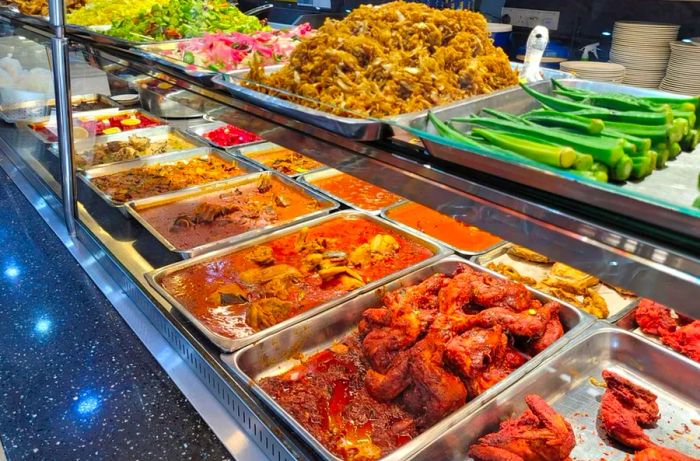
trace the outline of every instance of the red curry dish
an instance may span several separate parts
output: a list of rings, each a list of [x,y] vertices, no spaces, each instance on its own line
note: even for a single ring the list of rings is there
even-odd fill
[[[416,285],[399,289],[384,295],[381,305],[364,312],[356,330],[340,342],[316,354],[281,375],[261,379],[259,383],[264,390],[331,452],[347,460],[375,460],[392,452],[500,381],[564,334],[557,302],[542,304],[521,284],[501,279],[460,264],[452,275],[436,274]]]
[[[432,251],[388,226],[364,217],[349,217],[341,216],[278,238],[267,243],[251,247],[194,265],[164,276],[158,283],[212,331],[232,339],[243,338],[341,296],[366,284],[411,266],[432,256]]]
[[[466,252],[479,252],[487,249],[502,241],[500,238],[476,227],[471,226],[439,212],[414,202],[407,202],[387,211],[386,216],[390,219],[418,230],[453,247]]]
[[[371,211],[378,211],[401,200],[401,197],[365,181],[348,174],[343,173],[339,171],[331,176],[314,179],[308,181],[316,187],[331,194],[336,197],[362,210]]]
[[[251,180],[245,183],[236,181],[236,185],[174,201],[148,206],[138,210],[142,218],[175,247],[180,250],[186,250],[264,227],[287,222],[320,209],[325,206],[298,187],[293,187],[283,182],[276,176],[266,173],[257,180]]]

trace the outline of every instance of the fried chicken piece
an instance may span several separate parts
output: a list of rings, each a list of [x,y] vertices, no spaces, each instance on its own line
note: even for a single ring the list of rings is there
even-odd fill
[[[544,333],[529,344],[527,352],[533,355],[543,351],[557,340],[563,336],[564,332],[562,324],[558,314],[560,306],[559,303],[551,302],[542,307],[541,315],[549,316]]]
[[[569,456],[575,445],[575,436],[571,425],[539,396],[534,394],[524,397],[529,408],[519,417],[502,422],[499,431],[480,438],[469,450],[469,455],[477,461],[561,461],[568,460]]]
[[[685,355],[695,361],[700,362],[700,320],[696,320],[696,321],[681,327],[670,333],[664,335],[660,338],[664,344]]]
[[[558,312],[559,304],[552,301],[538,310],[534,309],[523,312],[515,312],[509,309],[501,307],[486,309],[470,317],[467,322],[467,327],[478,327],[487,328],[498,324],[513,335],[532,338],[539,338],[543,336],[547,329],[547,325],[555,308]]]
[[[674,332],[678,325],[677,320],[673,317],[669,308],[646,298],[641,300],[635,311],[635,320],[643,332],[649,334],[659,336]]]
[[[439,304],[438,308],[439,312],[447,314],[457,311],[461,311],[471,303],[472,298],[474,275],[471,270],[468,272],[464,272],[456,275],[451,279],[447,285],[440,290],[438,300]]]
[[[418,340],[421,334],[425,332],[428,322],[422,321],[417,312],[410,312],[399,317],[391,322],[389,326],[378,328],[368,332],[362,341],[362,348],[365,356],[369,362],[372,368],[380,372],[385,372],[392,363],[398,353],[414,345]],[[370,316],[376,312],[369,312]]]
[[[500,362],[504,355],[508,340],[499,324],[489,328],[475,328],[451,339],[446,345],[445,362],[449,365],[462,377],[468,379],[474,379],[492,364]]]
[[[638,452],[634,456],[634,461],[700,461],[700,459],[688,456],[675,450],[657,446],[651,447]]]
[[[542,281],[543,284],[553,287],[561,288],[579,295],[584,295],[588,289],[596,285],[600,282],[597,278],[564,264],[557,262],[552,267],[549,276]]]
[[[602,374],[608,388],[602,397],[599,417],[605,430],[609,436],[625,445],[635,449],[641,449],[656,446],[644,432],[641,426],[649,426],[655,423],[660,417],[659,408],[656,402],[656,396],[651,392],[608,370],[604,370]]]
[[[533,299],[531,294],[523,284],[497,278],[487,273],[476,273],[472,285],[473,294],[472,301],[476,305],[490,308],[493,307],[502,307],[519,312],[530,308],[531,303]]]

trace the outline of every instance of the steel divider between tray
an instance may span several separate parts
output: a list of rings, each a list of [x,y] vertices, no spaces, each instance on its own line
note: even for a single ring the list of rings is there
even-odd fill
[[[579,374],[587,370],[568,369],[559,362],[571,363],[573,359],[565,359],[579,348],[594,340],[597,335],[627,335],[631,341],[639,341],[646,348],[651,347],[653,352],[662,356],[657,362],[673,362],[676,358],[658,345],[649,340],[601,321],[598,320],[588,326],[583,333],[570,341],[567,345],[540,362],[537,367],[526,376],[456,424],[433,442],[415,453],[408,459],[415,461],[422,459],[467,459],[467,450],[474,441],[487,433],[497,430],[504,416],[519,415],[521,411],[512,411],[511,406],[521,410],[525,408],[523,397],[527,394],[538,394],[546,400],[555,395],[563,399],[570,389],[564,389],[564,383],[568,384]],[[604,454],[606,459],[611,459],[614,447],[601,444],[604,440],[596,438],[590,445],[587,440],[583,438],[583,444],[599,450],[604,453],[585,453],[596,458]],[[700,380],[700,365],[685,357],[679,357],[684,372],[690,370]],[[560,375],[565,374],[557,384],[546,378],[547,371]],[[610,361],[610,357],[592,355],[602,362]],[[643,367],[652,374],[658,367]],[[637,367],[641,364],[626,362],[624,364],[631,367]],[[588,409],[578,407],[576,411],[582,413]],[[591,431],[596,431],[595,425],[586,427]],[[575,431],[580,429],[572,422]],[[687,380],[679,379],[678,385]],[[622,452],[620,459],[625,456]],[[554,385],[555,389],[548,389]]]
[[[339,204],[333,200],[321,195],[283,175],[273,171],[264,170],[219,181],[142,199],[127,202],[126,207],[127,212],[161,243],[167,250],[177,253],[184,259],[211,252],[220,248],[244,242],[269,232],[273,232],[326,215],[338,208]],[[239,185],[256,181],[263,175],[272,176],[287,186],[301,190],[309,197],[319,202],[328,205],[321,209],[301,215],[289,221],[249,230],[240,234],[203,244],[187,249],[178,248],[152,226],[141,214],[137,207],[142,206],[148,207],[149,202],[172,199],[171,203],[195,197],[197,193],[207,194],[212,192],[224,190]]]
[[[406,232],[375,216],[353,210],[343,210],[274,231],[246,241],[201,255],[151,271],[145,274],[146,280],[170,305],[174,307],[184,315],[215,345],[224,352],[232,352],[318,314],[332,308],[361,294],[375,289],[389,281],[397,279],[443,258],[452,253],[447,249],[412,233]],[[340,297],[321,304],[295,316],[244,338],[232,339],[211,331],[184,306],[159,284],[159,280],[168,275],[182,269],[254,246],[259,245],[296,232],[305,227],[310,227],[339,218],[362,218],[371,220],[380,225],[395,231],[431,250],[433,256],[401,270],[388,275],[349,292]]]
[[[244,370],[241,364],[247,355],[251,355],[250,362],[263,367],[276,367],[274,372],[269,375],[277,375],[286,371],[290,356],[299,353],[310,355],[324,349],[337,338],[343,337],[356,328],[358,319],[366,308],[376,305],[382,294],[404,286],[415,285],[436,272],[451,273],[458,263],[464,263],[478,271],[489,273],[500,279],[506,278],[458,256],[449,256],[387,283],[376,289],[362,294],[310,319],[305,320],[260,340],[233,354],[222,354],[221,359],[240,381],[250,387],[255,395],[263,401],[266,406],[282,419],[303,439],[316,450],[322,459],[332,461],[340,460],[319,442],[256,383],[262,374],[268,376],[265,370],[252,374]],[[467,416],[494,398],[585,331],[595,320],[589,315],[568,304],[562,304],[570,316],[578,320],[571,329],[544,351],[534,357],[491,388],[419,435],[414,439],[381,459],[381,461],[398,461],[423,448]],[[550,296],[525,287],[540,299],[553,300]],[[293,340],[297,331],[301,337],[300,341]],[[344,329],[334,333],[337,323]],[[260,358],[256,354],[256,349],[262,349]],[[278,355],[284,357],[281,361],[275,361]],[[316,335],[308,334],[310,330],[316,330]],[[276,368],[281,362],[284,369]]]

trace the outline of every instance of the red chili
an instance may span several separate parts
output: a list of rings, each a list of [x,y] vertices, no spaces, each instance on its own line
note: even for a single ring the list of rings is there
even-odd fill
[[[221,127],[220,127],[206,133],[203,136],[218,145],[226,147],[263,140],[255,134],[231,125],[226,125]]]

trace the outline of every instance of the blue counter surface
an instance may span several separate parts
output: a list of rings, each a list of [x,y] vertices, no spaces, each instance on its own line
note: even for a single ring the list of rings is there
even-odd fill
[[[0,439],[8,460],[213,460],[232,459],[229,453],[140,341],[7,176],[0,170],[0,394]]]

